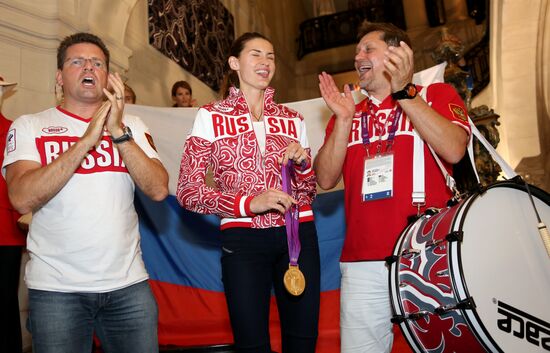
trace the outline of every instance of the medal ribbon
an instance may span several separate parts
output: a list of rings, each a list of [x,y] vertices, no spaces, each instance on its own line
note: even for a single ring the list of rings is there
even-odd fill
[[[287,241],[290,261],[290,265],[297,266],[299,256],[301,249],[301,245],[299,237],[299,218],[298,220],[299,213],[297,205],[292,205],[285,213],[285,224],[287,235]],[[294,176],[294,171],[292,161],[289,160],[286,165],[282,165],[282,187],[283,191],[292,196],[292,180]]]
[[[374,111],[373,106],[374,105],[369,98],[367,104],[368,105],[367,109],[361,113],[361,134],[363,143],[365,146],[368,154],[368,149],[370,145],[370,137],[368,125],[368,117],[370,116],[373,121],[373,125],[379,136],[379,144],[378,151],[379,153],[382,135],[388,122],[392,121],[391,129],[388,136],[386,146],[386,151],[390,150],[394,139],[395,135],[402,113],[402,109],[397,105],[393,108],[390,114],[387,119],[383,129],[377,129],[377,122],[376,115]]]

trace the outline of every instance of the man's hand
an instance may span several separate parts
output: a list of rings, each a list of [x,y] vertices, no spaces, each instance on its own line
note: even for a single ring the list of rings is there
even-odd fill
[[[391,89],[392,93],[402,90],[408,83],[412,82],[414,70],[413,50],[404,42],[402,40],[399,47],[389,46],[387,51],[385,53],[384,66],[391,78]]]
[[[340,93],[332,77],[324,72],[319,75],[319,86],[321,94],[327,105],[331,109],[336,116],[333,131],[317,154],[314,164],[314,169],[317,176],[317,181],[320,187],[326,190],[335,186],[341,176],[343,164],[346,156],[348,139],[353,124],[353,120],[355,113],[355,103],[350,88],[346,85],[344,88],[344,96]]]
[[[103,89],[104,93],[108,99],[111,105],[110,113],[106,121],[106,127],[109,132],[113,138],[117,138],[123,135],[122,124],[122,119],[124,107],[124,84],[118,73],[113,74],[109,72],[108,82],[113,89],[114,94],[110,93],[107,89]]]
[[[319,76],[319,84],[320,92],[327,105],[333,112],[336,116],[337,119],[352,120],[355,112],[355,103],[352,96],[351,91],[347,85],[344,88],[344,95],[341,94],[336,85],[332,76],[323,71]]]
[[[108,114],[111,107],[111,102],[105,101],[91,119],[87,129],[81,138],[81,142],[83,142],[85,146],[87,146],[89,151],[93,147],[98,145],[101,140],[103,135],[106,118]]]

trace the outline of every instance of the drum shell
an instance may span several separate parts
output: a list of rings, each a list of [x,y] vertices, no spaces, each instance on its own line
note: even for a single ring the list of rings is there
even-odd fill
[[[514,291],[513,283],[506,283],[507,276],[515,270],[507,264],[507,258],[498,258],[501,252],[509,253],[509,249],[505,250],[509,241],[519,248],[525,242],[530,244],[522,250],[535,259],[534,268],[547,268],[538,275],[543,281],[542,289],[549,288],[545,293],[550,293],[550,262],[545,252],[536,229],[537,223],[524,186],[511,182],[495,183],[482,193],[473,194],[455,206],[446,208],[432,216],[425,215],[407,227],[399,237],[393,252],[395,261],[390,265],[390,290],[392,305],[396,319],[402,319],[400,326],[409,344],[417,352],[432,351],[451,352],[466,351],[470,352],[483,351],[535,351],[545,347],[544,328],[550,317],[550,312],[546,308],[541,314],[540,305],[532,308],[520,304],[525,301],[518,293],[514,297],[507,294]],[[498,298],[504,298],[522,308],[527,313],[535,313],[541,329],[537,347],[533,338],[528,342],[526,333],[520,338],[519,332],[502,332],[503,323],[502,306],[508,304]],[[534,200],[545,222],[550,222],[550,196],[541,190],[533,187]],[[469,299],[478,307],[451,310],[441,315],[435,313],[437,308],[454,305]],[[484,224],[481,232],[476,231],[475,223],[484,222],[504,223],[507,229],[491,229]],[[498,292],[484,288],[483,280],[490,287],[492,278],[501,276],[494,281],[501,281]],[[463,237],[462,241],[446,241],[446,237],[453,233]],[[422,311],[428,313],[415,320],[402,318]],[[409,249],[421,250],[418,254],[411,256],[400,256]],[[521,226],[510,225],[510,219],[517,218]],[[495,270],[507,266],[508,270],[500,274]],[[531,264],[526,264],[525,271],[532,272]],[[442,242],[435,246],[425,246],[430,242]]]

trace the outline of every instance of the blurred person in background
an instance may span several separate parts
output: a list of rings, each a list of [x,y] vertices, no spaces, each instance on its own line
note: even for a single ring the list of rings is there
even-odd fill
[[[172,99],[174,103],[172,107],[196,107],[196,100],[192,98],[192,89],[189,83],[185,81],[178,81],[173,84],[171,91]]]
[[[124,83],[124,102],[127,104],[135,104],[137,99],[136,95],[134,91],[128,84]]]

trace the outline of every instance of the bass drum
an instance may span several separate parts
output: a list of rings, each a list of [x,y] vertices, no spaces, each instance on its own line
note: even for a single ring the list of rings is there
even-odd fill
[[[392,321],[398,323],[405,337],[415,352],[539,352],[550,351],[550,260],[538,231],[537,217],[523,182],[508,181],[496,183],[450,207],[425,214],[405,229],[395,245],[393,256],[387,259],[390,269],[390,290],[394,316]],[[542,222],[550,226],[550,195],[537,188],[529,186]]]

